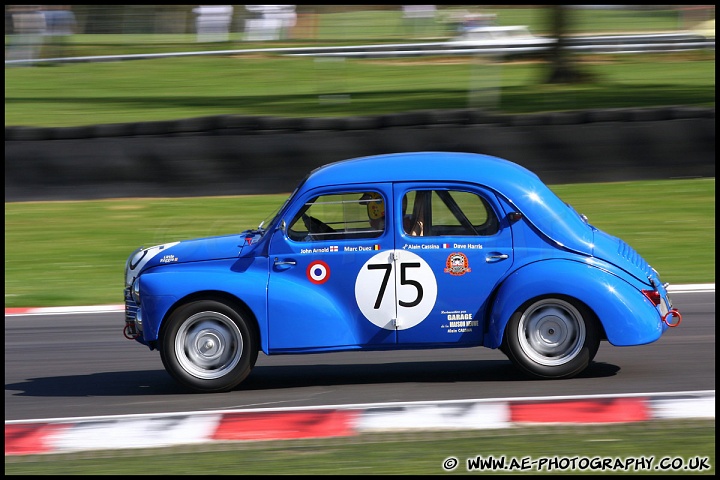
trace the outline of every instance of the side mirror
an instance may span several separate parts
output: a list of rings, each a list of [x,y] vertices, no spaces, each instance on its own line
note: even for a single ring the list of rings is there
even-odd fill
[[[523,218],[523,214],[520,212],[515,211],[517,212],[510,212],[507,216],[507,217],[510,222],[510,223],[514,223]]]

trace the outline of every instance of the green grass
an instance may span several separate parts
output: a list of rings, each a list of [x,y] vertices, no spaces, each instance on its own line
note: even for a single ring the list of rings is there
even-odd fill
[[[73,202],[25,202],[5,204],[5,306],[10,307],[94,305],[122,303],[122,273],[127,256],[138,246],[149,246],[176,240],[235,233],[255,227],[283,202],[287,195],[258,195],[254,196],[169,199],[126,199]],[[627,241],[660,272],[662,280],[674,284],[715,282],[715,182],[713,178],[595,184],[557,185],[552,187],[561,198],[589,217],[594,225]]]
[[[553,190],[564,200],[572,205],[581,213],[586,214],[593,225],[623,239],[637,250],[661,274],[661,279],[672,284],[697,283],[715,283],[715,178],[707,179],[625,182],[606,184],[562,185],[552,186]]]
[[[577,85],[543,85],[543,78],[548,74],[547,65],[539,62],[507,63],[482,63],[478,60],[451,58],[376,60],[347,59],[341,60],[277,57],[194,57],[103,63],[86,63],[31,67],[5,68],[5,125],[55,127],[168,120],[226,114],[283,116],[287,117],[373,115],[430,109],[452,109],[478,106],[513,114],[551,111],[679,105],[715,106],[715,53],[696,53],[593,58],[581,67],[594,76],[594,82]],[[329,102],[322,99],[341,94],[346,102]]]
[[[312,440],[245,442],[152,449],[93,452],[37,456],[5,457],[5,475],[123,474],[127,475],[157,473],[168,475],[197,474],[276,475],[382,475],[436,475],[448,473],[441,467],[448,457],[458,458],[459,466],[449,473],[466,474],[533,473],[558,474],[596,473],[601,474],[715,474],[715,420],[686,420],[614,425],[576,426],[532,426],[515,429],[441,432],[366,434],[354,437]],[[536,462],[534,469],[510,471],[468,471],[467,460],[479,457]],[[553,469],[538,470],[537,464],[551,459],[558,461],[604,460],[611,465],[628,462],[628,467],[591,470]],[[665,463],[673,459],[686,466],[697,465],[700,458],[709,469],[660,470],[664,458]],[[634,459],[650,459],[654,468],[635,468]]]
[[[258,54],[228,57],[192,57],[114,62],[63,64],[5,68],[5,125],[55,127],[179,119],[215,115],[328,116],[373,115],[417,110],[480,107],[507,113],[677,105],[715,106],[715,55],[714,50],[679,53],[616,55],[587,55],[575,57],[594,80],[583,85],[544,86],[549,66],[541,61],[505,63],[470,57],[430,57],[383,59],[359,59],[295,58]],[[353,12],[334,9],[316,16],[317,26],[314,36],[273,42],[246,42],[241,31],[233,33],[229,42],[197,43],[193,34],[83,34],[71,36],[63,47],[46,45],[41,57],[66,56],[91,56],[329,45],[368,44],[385,42],[443,40],[454,34],[447,20],[454,10],[496,14],[499,25],[527,25],[537,34],[549,34],[549,8],[481,8],[462,6],[439,8],[435,22],[421,33],[403,24],[401,8],[373,9],[345,6]],[[686,29],[711,14],[707,11],[686,13],[676,9],[574,9],[569,12],[569,33],[665,32]],[[330,102],[323,100],[334,94],[348,101]],[[13,36],[5,35],[6,53],[12,45]]]

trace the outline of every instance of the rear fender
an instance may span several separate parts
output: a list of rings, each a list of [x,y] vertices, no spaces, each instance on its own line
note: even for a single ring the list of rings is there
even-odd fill
[[[536,262],[519,269],[509,276],[500,286],[493,302],[484,345],[490,348],[497,348],[501,345],[506,325],[512,315],[528,300],[543,295],[565,295],[581,301],[593,311],[599,320],[609,342],[616,346],[624,346],[646,344],[657,340],[667,328],[662,321],[659,310],[640,292],[640,282],[637,287],[613,274],[596,266],[576,261],[558,259]]]

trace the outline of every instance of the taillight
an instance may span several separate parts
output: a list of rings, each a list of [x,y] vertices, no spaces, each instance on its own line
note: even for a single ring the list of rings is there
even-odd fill
[[[656,290],[642,290],[642,293],[656,306],[660,305],[661,301],[661,297],[659,292]]]

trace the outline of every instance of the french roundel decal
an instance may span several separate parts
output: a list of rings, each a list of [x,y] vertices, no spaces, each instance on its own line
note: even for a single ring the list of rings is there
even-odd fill
[[[411,328],[422,322],[430,313],[435,305],[437,297],[437,281],[431,268],[424,259],[414,253],[404,250],[389,250],[374,255],[361,268],[356,279],[355,288],[355,296],[357,304],[364,316],[371,322],[381,328],[392,330],[402,330]]]
[[[330,269],[327,263],[321,260],[317,260],[311,262],[308,266],[306,273],[308,278],[312,283],[317,284],[323,284],[329,279],[330,275]]]

